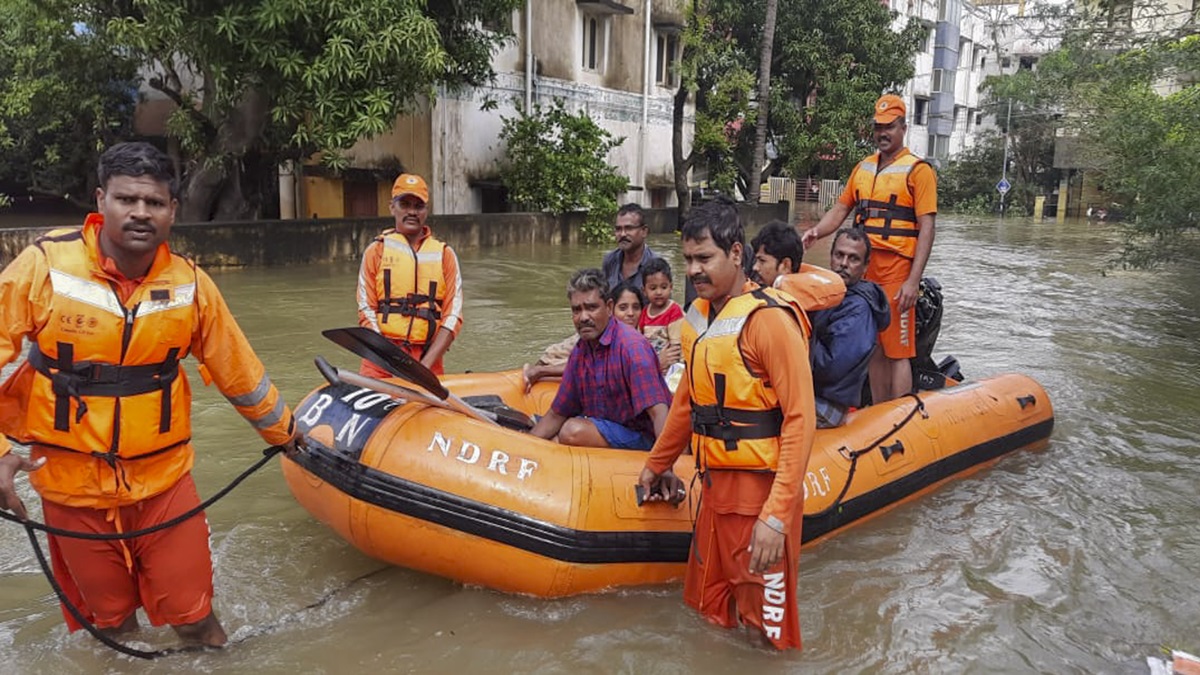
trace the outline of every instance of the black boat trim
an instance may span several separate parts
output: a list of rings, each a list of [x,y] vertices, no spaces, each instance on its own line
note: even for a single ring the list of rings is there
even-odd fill
[[[621,531],[585,531],[558,525],[430,487],[368,467],[347,453],[315,444],[292,460],[314,475],[354,499],[394,512],[567,563],[596,564],[627,563],[680,563],[686,560],[692,534],[685,532]],[[844,503],[837,510],[817,519],[806,518],[803,527],[804,542],[824,535],[969,468],[1050,437],[1055,419],[1049,419],[1001,437],[980,443]]]

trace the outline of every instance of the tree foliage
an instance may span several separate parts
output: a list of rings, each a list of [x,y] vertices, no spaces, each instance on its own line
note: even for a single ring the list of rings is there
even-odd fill
[[[675,173],[675,189],[682,213],[686,213],[690,205],[688,174],[698,164],[706,167],[709,186],[731,195],[737,182],[738,171],[734,158],[735,143],[749,106],[755,82],[753,71],[748,67],[744,50],[732,37],[728,28],[714,21],[711,6],[714,0],[693,0],[687,11],[686,25],[681,42],[682,52],[678,67],[681,84],[674,97],[673,114],[673,162]],[[683,126],[688,102],[694,98],[694,129],[690,152],[684,153]]]
[[[978,215],[996,214],[999,210],[999,195],[995,188],[1004,158],[1004,138],[1002,134],[990,133],[978,138],[974,145],[964,150],[938,172],[938,203],[941,210]],[[1024,196],[1028,186],[1015,175],[1010,175],[1009,179],[1014,188],[1007,196],[1006,202],[1008,210],[1025,209],[1026,203]]]
[[[500,161],[500,173],[512,201],[527,209],[561,214],[574,211],[586,211],[587,215],[582,231],[586,241],[608,241],[612,234],[612,225],[617,209],[617,195],[628,189],[630,182],[608,163],[608,153],[625,141],[600,128],[584,111],[574,115],[567,111],[561,100],[556,100],[550,107],[536,105],[532,112],[504,119],[500,138],[507,146],[506,159]]]
[[[0,184],[15,192],[62,197],[79,204],[89,203],[96,183],[95,168],[99,152],[110,143],[128,137],[136,98],[135,63],[110,45],[101,29],[93,30],[78,22],[86,15],[75,14],[75,4],[61,0],[0,0],[0,95]]]
[[[939,201],[949,208],[979,212],[986,206],[992,214],[999,211],[999,196],[994,186],[1003,174],[1013,187],[1005,198],[1006,212],[1032,214],[1036,196],[1048,194],[1056,188],[1060,173],[1054,167],[1054,148],[1067,100],[1074,65],[1064,54],[1050,53],[1042,58],[1037,69],[1020,69],[1011,74],[986,78],[981,88],[986,109],[994,116],[1000,128],[1000,136],[983,136],[977,139],[975,147],[953,158],[939,176]],[[978,195],[958,194],[954,189],[946,190],[947,182],[973,186]],[[1008,145],[1008,172],[1003,172],[1005,141]]]
[[[770,58],[770,114],[766,126],[766,142],[774,154],[762,172],[765,177],[785,172],[794,176],[845,175],[862,156],[864,140],[869,136],[869,113],[879,94],[908,80],[913,75],[913,57],[928,31],[913,20],[901,32],[892,31],[893,12],[876,0],[797,0],[779,6]],[[758,117],[754,84],[759,65],[767,0],[695,0],[690,15],[681,68],[685,88],[696,96],[696,141],[692,160],[708,159],[710,179],[730,177],[743,194],[749,194]],[[677,174],[688,167],[681,152],[676,158]]]
[[[1127,234],[1122,263],[1145,267],[1181,256],[1200,229],[1200,192],[1194,188],[1200,171],[1200,35],[1194,34],[1194,25],[1163,9],[1162,3],[1140,2],[1105,2],[1081,5],[1065,18],[1067,30],[1059,48],[1041,57],[1036,69],[988,79],[984,90],[1001,123],[1005,118],[1000,106],[1013,101],[1011,157],[1018,179],[1036,191],[1047,192],[1054,186],[1051,151],[1056,142],[1070,142],[1072,164],[1090,172],[1124,219]]]
[[[1122,261],[1135,266],[1151,266],[1180,257],[1195,242],[1192,238],[1200,229],[1200,190],[1196,189],[1200,168],[1200,81],[1200,34],[1179,40],[1167,40],[1120,54],[1095,64],[1075,92],[1083,120],[1078,129],[1090,165],[1098,167],[1101,186],[1125,215],[1127,239]]]
[[[873,0],[803,0],[791,3],[779,14],[773,60],[772,109],[777,112],[790,107],[790,115],[773,115],[768,124],[768,135],[777,152],[776,168],[786,169],[793,176],[809,176],[823,171],[833,176],[846,176],[863,154],[863,141],[870,137],[870,112],[880,93],[900,86],[914,75],[914,55],[924,42],[928,31],[913,18],[899,33],[892,30],[893,14],[886,5]],[[766,0],[756,0],[746,3],[729,3],[738,40],[753,41],[756,27],[749,14]]]
[[[150,73],[146,83],[179,105],[168,124],[172,150],[185,170],[182,220],[236,219],[254,216],[271,190],[276,165],[283,161],[303,159],[315,154],[335,170],[346,166],[342,152],[359,139],[389,131],[397,116],[435,93],[435,85],[456,86],[478,84],[491,77],[491,53],[509,36],[483,28],[509,18],[520,0],[457,0],[453,2],[425,2],[414,0],[214,0],[187,3],[174,0],[104,0],[71,5],[79,11],[95,11],[115,43]]]

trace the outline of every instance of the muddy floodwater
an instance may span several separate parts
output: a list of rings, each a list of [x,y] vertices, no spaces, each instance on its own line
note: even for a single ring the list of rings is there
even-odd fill
[[[994,465],[804,550],[799,602],[805,650],[775,655],[751,647],[736,634],[710,627],[683,606],[678,585],[551,601],[510,596],[384,565],[357,552],[298,506],[273,464],[208,511],[215,565],[216,609],[235,644],[220,652],[179,655],[147,663],[112,653],[81,632],[70,636],[21,528],[0,522],[0,673],[334,673],[371,672],[706,673],[751,672],[843,673],[1146,672],[1145,659],[1168,647],[1200,652],[1200,339],[1200,264],[1154,273],[1104,270],[1120,239],[1108,226],[941,218],[929,272],[944,284],[947,311],[936,356],[955,354],[969,378],[1017,370],[1040,380],[1054,401],[1057,423],[1048,450],[1009,455]],[[521,246],[461,252],[467,321],[445,364],[449,372],[515,368],[572,331],[563,286],[573,268],[598,264],[605,247]],[[213,272],[214,277],[277,384],[293,404],[319,383],[313,356],[351,368],[357,361],[320,337],[319,329],[353,324],[356,266],[348,264]],[[256,459],[263,444],[215,390],[201,387],[191,368],[197,395],[195,414],[196,479],[203,496],[212,494]],[[142,647],[174,644],[169,629],[145,629],[133,637]],[[678,264],[679,241],[663,234],[650,244]],[[27,504],[37,503],[23,483]]]

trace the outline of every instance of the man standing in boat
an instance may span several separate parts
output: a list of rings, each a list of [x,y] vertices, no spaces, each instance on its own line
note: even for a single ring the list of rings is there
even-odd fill
[[[560,386],[547,414],[539,420],[530,433],[541,438],[552,439],[567,445],[648,450],[662,429],[667,416],[670,393],[660,373],[658,359],[651,344],[638,330],[613,317],[613,305],[603,273],[598,269],[583,269],[572,275],[567,287],[573,322],[580,337],[564,368]]]
[[[390,211],[395,220],[394,228],[385,231],[369,245],[363,255],[357,287],[359,324],[383,335],[435,373],[444,374],[443,357],[461,329],[463,306],[461,275],[457,258],[451,247],[436,239],[427,225],[429,192],[426,182],[419,175],[404,173],[393,184]],[[362,374],[379,378],[390,377],[387,373],[364,359],[360,370]]]
[[[699,295],[688,311],[682,337],[686,368],[664,427],[638,480],[650,501],[672,501],[680,497],[674,480],[663,480],[690,441],[703,488],[685,580],[684,601],[711,622],[727,628],[742,624],[755,628],[777,650],[801,647],[796,590],[803,510],[803,477],[811,451],[815,428],[812,378],[809,364],[806,316],[790,295],[749,282],[742,266],[746,251],[742,223],[733,205],[714,201],[695,209],[682,227],[682,247],[688,275]]]
[[[816,225],[802,233],[805,248],[837,229],[853,208],[856,226],[868,234],[872,247],[871,261],[864,278],[880,285],[890,300],[891,317],[888,328],[879,334],[880,349],[875,352],[868,366],[873,402],[890,400],[908,394],[913,389],[911,359],[915,357],[917,340],[914,310],[921,279],[933,245],[937,204],[935,172],[928,163],[912,154],[904,145],[906,106],[900,97],[887,93],[876,102],[874,117],[874,137],[879,151],[863,160],[855,168],[838,200]]]
[[[644,215],[642,207],[634,202],[619,207],[615,225],[616,248],[605,255],[602,262],[602,267],[609,289],[615,288],[623,282],[628,282],[637,288],[644,288],[643,269],[653,260],[659,257],[645,242],[648,235],[648,227],[644,221]]]
[[[16,471],[30,471],[30,482],[41,497],[45,524],[67,530],[107,535],[150,528],[182,515],[200,504],[191,471],[195,455],[190,440],[191,392],[180,360],[193,353],[205,384],[213,382],[268,443],[296,448],[295,420],[232,316],[213,280],[191,261],[171,252],[166,241],[175,218],[177,184],[169,157],[147,143],[121,143],[110,148],[100,157],[97,209],[80,228],[53,231],[38,239],[0,273],[0,368],[19,357],[23,339],[31,343],[30,353],[0,389],[0,432],[31,445],[29,459],[12,452],[6,437],[0,435],[0,508],[27,514],[12,485]],[[152,625],[170,624],[187,644],[223,646],[227,636],[212,610],[213,585],[208,523],[202,513],[173,527],[132,540],[91,540],[48,535],[53,575],[68,600],[102,632],[114,635],[137,629],[136,609],[143,606]],[[82,627],[63,608],[70,631]]]

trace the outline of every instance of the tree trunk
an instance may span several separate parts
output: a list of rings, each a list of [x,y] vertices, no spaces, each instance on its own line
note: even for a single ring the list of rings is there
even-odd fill
[[[261,137],[268,121],[270,109],[266,98],[251,86],[244,94],[238,106],[221,122],[215,137],[209,144],[204,157],[192,157],[182,196],[178,219],[181,222],[206,222],[212,220],[242,220],[252,218],[256,213],[261,181],[257,181],[253,175],[247,175],[247,157]]]
[[[758,105],[756,123],[756,133],[753,159],[745,197],[749,203],[755,204],[759,202],[762,171],[765,159],[765,146],[767,130],[773,44],[778,4],[778,0],[767,0],[766,12],[761,49],[757,101]]]
[[[678,203],[678,217],[681,224],[690,209],[690,190],[688,182],[688,176],[695,153],[694,149],[685,160],[683,153],[683,128],[686,104],[688,97],[688,89],[681,84],[674,96],[672,120],[672,154],[674,173],[674,186]]]

